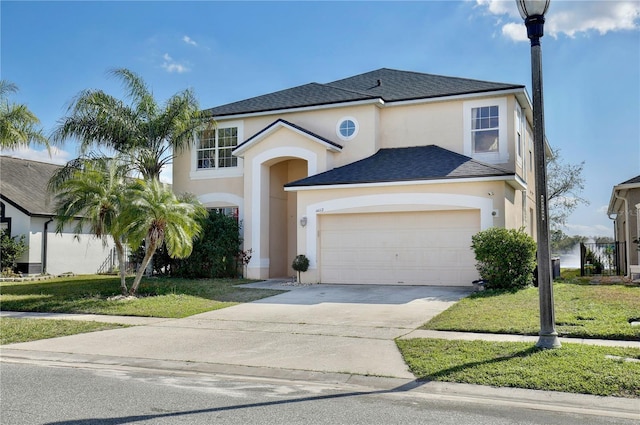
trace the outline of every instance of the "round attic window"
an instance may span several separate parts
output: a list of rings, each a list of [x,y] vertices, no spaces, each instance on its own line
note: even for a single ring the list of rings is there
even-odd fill
[[[345,117],[339,121],[336,130],[338,137],[343,140],[350,140],[354,138],[357,134],[359,129],[358,124],[355,118],[349,117]]]

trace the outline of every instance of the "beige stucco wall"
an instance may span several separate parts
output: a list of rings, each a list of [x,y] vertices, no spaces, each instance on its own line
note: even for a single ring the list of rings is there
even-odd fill
[[[435,145],[463,154],[463,116],[462,101],[439,102],[422,104],[410,104],[385,108],[382,112],[380,121],[381,129],[381,147],[386,148],[393,148],[410,146]]]

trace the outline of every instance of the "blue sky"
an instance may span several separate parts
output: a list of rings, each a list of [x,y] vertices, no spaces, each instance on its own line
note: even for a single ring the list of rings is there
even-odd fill
[[[514,1],[469,0],[465,1],[250,2],[178,1],[43,2],[3,0],[0,4],[0,78],[14,82],[21,90],[11,100],[26,104],[41,120],[45,133],[50,133],[74,96],[83,89],[102,89],[116,96],[123,96],[119,82],[107,76],[108,69],[126,67],[141,75],[161,101],[186,88],[193,88],[203,108],[210,107],[314,81],[324,83],[382,67],[526,85],[531,94],[530,47]],[[571,234],[612,236],[612,225],[606,214],[612,186],[640,174],[640,1],[586,1],[552,0],[542,41],[546,132],[550,145],[561,149],[562,158],[571,163],[585,162],[586,187],[582,195],[591,201],[571,215],[566,232]],[[75,145],[67,142],[51,157],[36,148],[4,153],[60,164],[76,156]]]

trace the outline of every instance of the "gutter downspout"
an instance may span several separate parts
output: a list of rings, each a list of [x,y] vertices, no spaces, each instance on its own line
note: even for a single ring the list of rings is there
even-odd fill
[[[52,221],[53,223],[54,219],[49,219],[49,220],[45,222],[43,232],[43,240],[42,263],[42,274],[46,274],[47,266],[47,258],[48,236],[48,226]]]
[[[624,201],[625,209],[625,246],[626,252],[625,269],[626,267],[625,274],[626,277],[630,277],[630,269],[629,265],[630,251],[630,247],[629,222],[629,218],[628,199],[619,196],[619,190],[614,190],[613,194],[615,198]],[[616,219],[618,218],[618,214],[616,214]],[[610,214],[609,217],[611,219]]]

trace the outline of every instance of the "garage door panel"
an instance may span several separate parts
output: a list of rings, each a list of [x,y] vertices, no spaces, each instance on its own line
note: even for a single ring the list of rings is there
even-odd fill
[[[459,211],[442,211],[370,214],[349,214],[320,216],[320,256],[319,261],[321,282],[327,283],[429,284],[434,285],[470,285],[472,280],[477,278],[474,255],[470,248],[471,236],[479,231],[479,210],[463,210]]]

